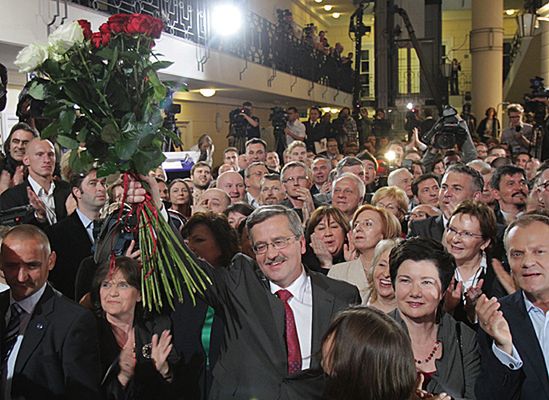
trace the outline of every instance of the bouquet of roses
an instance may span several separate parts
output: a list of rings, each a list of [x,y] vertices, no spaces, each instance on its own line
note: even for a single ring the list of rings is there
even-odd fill
[[[170,65],[170,62],[160,61],[152,50],[163,29],[162,21],[151,16],[139,14],[118,14],[110,17],[96,32],[92,32],[90,22],[82,20],[61,26],[50,35],[46,45],[32,44],[20,51],[15,63],[24,72],[34,72],[35,76],[29,87],[29,96],[44,102],[44,117],[52,121],[42,132],[42,138],[53,138],[62,146],[70,150],[69,165],[73,171],[86,171],[97,165],[99,175],[103,176],[119,172],[123,174],[125,182],[147,174],[162,163],[165,158],[162,152],[162,144],[168,137],[179,143],[180,138],[171,131],[164,128],[160,104],[166,96],[167,90],[158,77],[157,71]],[[139,244],[142,255],[142,290],[144,305],[150,310],[154,304],[157,310],[163,307],[165,299],[173,309],[175,297],[182,299],[182,280],[194,301],[194,294],[203,290],[208,279],[159,213],[149,196],[143,204],[134,205],[129,215],[120,213],[117,223],[124,224],[125,219],[137,215]]]

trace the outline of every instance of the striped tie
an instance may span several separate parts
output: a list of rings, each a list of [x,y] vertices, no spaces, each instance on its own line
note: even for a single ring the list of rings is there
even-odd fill
[[[3,372],[7,364],[8,359],[15,344],[19,333],[20,326],[21,320],[21,316],[24,312],[20,305],[13,303],[10,308],[11,312],[10,319],[6,328],[5,334],[2,339],[1,358],[2,363],[1,368],[2,372]]]

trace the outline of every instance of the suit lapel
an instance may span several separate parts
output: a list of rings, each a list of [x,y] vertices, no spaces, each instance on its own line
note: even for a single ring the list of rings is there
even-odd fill
[[[1,350],[3,340],[1,340],[4,336],[5,324],[6,323],[5,318],[7,312],[9,307],[9,290],[1,293],[0,292],[0,354],[2,350],[2,348]]]
[[[73,242],[78,243],[87,243],[87,246],[82,247],[87,247],[91,252],[92,243],[85,226],[83,224],[77,212],[75,210],[68,218],[71,222],[74,228],[74,233],[78,235],[78,238]]]
[[[313,304],[312,323],[312,336],[311,341],[312,345],[311,364],[311,368],[317,368],[320,364],[320,355],[317,350],[321,348],[322,337],[327,330],[333,316],[334,304],[334,296],[328,291],[328,287],[325,282],[318,277],[316,273],[309,273],[311,279]]]
[[[43,294],[35,308],[28,325],[25,331],[23,340],[17,356],[15,368],[15,374],[20,373],[30,357],[42,340],[45,333],[48,328],[49,323],[48,319],[48,315],[53,312],[55,297],[54,291],[48,284]]]
[[[434,228],[433,230],[435,234],[434,239],[438,240],[439,242],[442,238],[444,233],[445,226],[444,228],[444,222],[442,216],[437,216],[434,221],[435,223]]]
[[[545,367],[544,357],[541,349],[531,320],[527,312],[521,289],[512,295],[512,304],[504,315],[507,319],[512,330],[513,339],[513,343],[524,362],[528,362],[532,367],[545,390],[548,399],[549,397],[549,381]]]
[[[55,206],[55,211],[57,219],[57,222],[61,221],[66,215],[66,210],[65,205],[66,199],[65,192],[58,182],[55,182],[55,186],[53,194]]]

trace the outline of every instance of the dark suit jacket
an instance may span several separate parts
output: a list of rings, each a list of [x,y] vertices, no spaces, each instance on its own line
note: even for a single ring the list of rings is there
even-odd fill
[[[427,238],[431,238],[440,242],[442,239],[444,231],[444,225],[442,216],[434,216],[428,218],[424,220],[417,221],[413,221],[409,224],[407,237],[411,238],[417,236]]]
[[[549,380],[542,351],[524,302],[522,289],[500,300],[501,310],[509,325],[513,339],[513,343],[523,362],[523,367],[518,370],[512,370],[498,360],[493,353],[492,348],[493,340],[482,330],[478,330],[478,340],[482,358],[481,371],[476,388],[477,399],[488,400],[515,400],[545,399],[549,398]]]
[[[27,189],[30,185],[27,178],[24,182],[9,189],[0,195],[0,210],[6,210],[15,207],[29,204]],[[58,222],[65,218],[67,215],[65,204],[66,200],[70,193],[70,185],[63,181],[55,181],[55,186],[53,194],[55,205],[55,211]],[[33,210],[28,215],[23,218],[23,223],[30,223],[37,224]]]
[[[56,252],[57,258],[55,268],[51,271],[49,279],[55,288],[71,299],[80,300],[79,298],[75,298],[75,281],[78,269],[82,260],[92,254],[92,242],[77,213],[73,212],[70,216],[50,227],[47,231],[50,241],[52,249]]]
[[[271,293],[268,279],[256,267],[252,259],[237,253],[228,269],[216,269],[211,275],[214,283],[207,292],[207,297],[214,307],[222,309],[226,320],[225,346],[213,372],[214,379],[209,399],[248,399],[255,398],[264,400],[273,399],[315,399],[321,397],[324,387],[323,377],[319,370],[320,366],[319,352],[322,338],[335,314],[353,304],[360,303],[359,291],[350,284],[328,278],[319,273],[309,272],[312,286],[313,307],[312,314],[312,351],[311,368],[289,377],[287,371],[287,355],[285,339],[284,305],[277,296]]]
[[[310,121],[304,122],[306,130],[306,138],[305,142],[308,150],[314,152],[314,142],[329,137],[329,126],[326,124],[319,121],[317,123],[313,128]]]
[[[177,369],[178,359],[173,348],[168,358],[172,374],[175,379],[171,383],[164,380],[155,368],[151,359],[144,357],[143,347],[150,344],[154,334],[161,335],[163,331],[171,329],[170,319],[165,316],[152,316],[146,319],[140,317],[140,311],[136,310],[134,322],[136,364],[133,377],[124,389],[117,378],[120,371],[119,362],[120,349],[115,338],[110,325],[105,318],[97,318],[97,324],[99,340],[100,357],[103,377],[102,386],[106,400],[116,400],[129,399],[133,400],[178,399],[184,398],[179,392],[177,379],[180,375]]]
[[[100,377],[96,327],[93,315],[88,311],[64,297],[48,285],[37,305],[26,329],[17,357],[12,385],[12,398],[51,400],[73,399],[78,400],[96,400],[101,398],[99,389]],[[9,306],[9,290],[0,294],[0,315],[4,316]],[[0,319],[0,335],[3,336],[5,327],[5,317]]]

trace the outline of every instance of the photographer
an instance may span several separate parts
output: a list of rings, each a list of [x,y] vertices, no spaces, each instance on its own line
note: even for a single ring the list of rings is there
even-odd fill
[[[252,115],[253,110],[251,102],[244,102],[241,107],[230,112],[229,115],[230,124],[229,143],[229,147],[236,147],[241,154],[244,153],[245,142],[252,138],[260,138],[259,118]]]
[[[522,119],[524,111],[523,107],[519,104],[511,104],[507,109],[507,113],[509,120],[509,127],[503,131],[501,138],[502,143],[508,144],[513,154],[516,154],[522,152],[530,153],[530,149],[534,137],[532,125],[523,122]]]
[[[305,126],[299,119],[299,114],[297,108],[293,107],[289,107],[287,110],[287,115],[288,119],[286,127],[284,130],[286,137],[286,144],[289,145],[295,140],[305,141],[306,137],[306,130]]]
[[[439,156],[441,150],[454,148],[456,144],[459,146],[463,155],[462,160],[465,164],[477,158],[477,152],[467,125],[465,121],[458,115],[456,110],[448,106],[443,112],[443,116],[435,123],[431,131],[421,134],[421,140],[429,146],[423,157],[422,162],[427,172],[432,172],[435,162]]]

